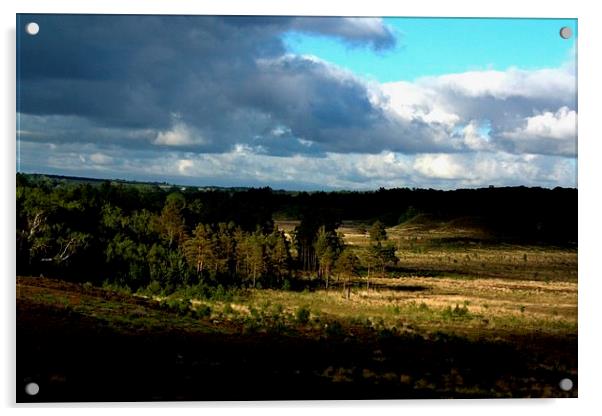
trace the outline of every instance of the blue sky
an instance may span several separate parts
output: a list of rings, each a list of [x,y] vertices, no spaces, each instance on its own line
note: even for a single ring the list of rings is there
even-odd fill
[[[401,187],[455,188],[517,185],[577,187],[577,152],[576,37],[563,41],[558,32],[565,25],[577,32],[576,20],[538,19],[458,19],[313,17],[53,15],[18,15],[17,48],[17,170],[27,172],[171,182],[189,185],[258,186],[291,189],[366,189]],[[23,28],[31,21],[39,23],[40,33],[30,37]]]
[[[560,66],[570,58],[575,44],[575,37],[566,40],[558,36],[560,27],[567,26],[577,33],[577,19],[485,19],[463,18],[408,18],[390,17],[382,20],[393,29],[398,42],[391,50],[379,51],[347,44],[331,37],[295,32],[288,32],[282,36],[288,49],[291,53],[313,55],[348,69],[357,74],[383,82],[389,82],[402,80],[411,81],[421,77],[487,69],[504,70],[513,67],[524,69],[537,69]]]

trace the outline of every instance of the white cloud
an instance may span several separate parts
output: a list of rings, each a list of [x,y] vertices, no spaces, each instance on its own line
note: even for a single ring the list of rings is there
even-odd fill
[[[568,95],[574,97],[575,92],[575,73],[564,67],[535,70],[523,70],[515,68],[511,68],[505,71],[490,70],[482,71],[470,71],[462,73],[450,74],[434,77],[424,77],[417,80],[417,84],[436,90],[449,92],[468,97],[481,97],[488,96],[500,99],[507,99],[511,97],[542,98],[549,99],[553,97],[558,98],[564,98]]]
[[[30,77],[25,81],[22,110],[38,114],[21,114],[22,165],[32,170],[47,168],[81,173],[93,170],[150,179],[177,178],[204,183],[269,185],[275,183],[310,184],[316,187],[365,188],[404,186],[452,187],[515,184],[550,186],[575,184],[576,74],[574,64],[539,70],[518,69],[473,71],[381,84],[316,57],[287,54],[281,35],[292,30],[332,36],[354,46],[365,45],[379,51],[394,46],[395,32],[380,19],[332,18],[236,19],[202,18],[192,32],[186,24],[172,26],[173,19],[136,19],[136,33],[152,33],[128,54],[97,63],[112,68],[115,61],[132,72],[125,74],[85,67],[74,79]],[[76,47],[113,51],[131,31],[120,33],[98,21],[92,32],[98,35]],[[47,55],[67,63],[75,55],[60,48]],[[95,78],[101,73],[115,75],[115,79]],[[70,94],[44,94],[43,91],[62,91]]]
[[[473,120],[462,129],[463,137],[463,141],[466,146],[470,149],[479,151],[486,150],[491,150],[492,148],[491,144],[487,136],[483,134],[482,130],[476,121]]]
[[[381,84],[382,98],[375,94],[374,103],[407,122],[421,122],[433,126],[438,125],[442,127],[446,137],[433,141],[441,147],[432,149],[433,154],[444,152],[444,144],[451,145],[454,150],[463,152],[480,151],[501,151],[515,153],[552,154],[566,156],[574,156],[576,152],[576,75],[569,64],[562,67],[536,70],[522,70],[511,68],[505,71],[485,70],[421,78],[413,82],[398,82]],[[483,132],[486,125],[489,134]]]
[[[170,130],[158,132],[157,136],[153,143],[157,145],[174,146],[188,146],[198,144],[204,144],[205,142],[198,131],[190,127],[185,123],[179,120],[175,120]]]
[[[513,130],[501,133],[501,137],[506,140],[512,145],[513,149],[516,153],[524,153],[529,152],[542,153],[547,150],[549,153],[567,156],[576,156],[577,134],[577,113],[567,107],[563,107],[555,112],[544,112],[524,119],[522,125]]]
[[[59,143],[53,147],[45,146],[44,152],[34,153],[31,148],[41,148],[39,143],[23,142],[21,168],[28,172],[40,172],[39,166],[47,166],[43,172],[95,176],[101,169],[110,178],[129,178],[141,180],[162,180],[185,185],[262,186],[282,187],[292,189],[375,189],[381,187],[430,187],[442,189],[452,189],[462,187],[505,186],[518,185],[551,187],[560,186],[576,186],[576,160],[572,158],[530,154],[514,154],[502,152],[485,152],[426,154],[410,155],[387,151],[376,154],[350,154],[328,153],[321,157],[299,155],[283,157],[260,154],[248,147],[240,146],[225,153],[201,154],[190,152],[169,151],[141,153],[137,151],[117,148],[101,150],[97,146],[87,145],[83,150],[73,143]],[[91,164],[92,158],[108,163],[103,165]]]
[[[431,179],[443,179],[449,181],[452,188],[460,186],[473,187],[492,185],[563,186],[576,186],[576,161],[558,156],[520,155],[505,153],[477,152],[475,153],[466,153],[417,156],[414,166],[416,171],[422,175],[421,182],[427,182]]]
[[[515,139],[523,139],[542,138],[560,140],[574,140],[576,137],[576,131],[577,115],[575,111],[570,110],[566,107],[563,107],[554,113],[550,112],[545,112],[541,114],[526,118],[526,125],[511,132],[504,133],[504,137]]]
[[[312,188],[372,189],[380,187],[424,187],[449,188],[499,185],[576,186],[576,169],[575,152],[577,114],[573,106],[557,104],[573,99],[565,76],[557,84],[565,98],[558,99],[558,92],[535,85],[528,92],[525,86],[538,74],[544,77],[555,71],[487,71],[447,75],[418,81],[389,83],[381,85],[365,81],[330,64],[286,57],[276,61],[264,61],[267,70],[284,70],[281,66],[293,65],[295,70],[266,80],[265,83],[281,83],[277,90],[291,89],[301,109],[294,113],[273,114],[260,120],[262,131],[274,141],[266,143],[258,132],[251,129],[253,140],[229,141],[226,151],[208,152],[197,145],[205,143],[200,129],[176,113],[171,115],[171,127],[167,130],[94,130],[94,126],[64,123],[54,117],[28,116],[31,131],[44,133],[50,122],[56,124],[48,155],[28,156],[27,146],[22,149],[22,166],[35,171],[38,165],[78,173],[103,170],[113,175],[149,179],[178,178],[191,184],[241,184]],[[372,124],[370,118],[349,130],[338,125],[318,125],[298,135],[299,127],[309,125],[306,117],[290,118],[317,108],[311,89],[317,87],[306,79],[312,76],[313,71],[328,75],[327,79],[353,88],[339,90],[355,100],[356,86],[364,86],[364,104],[382,110],[385,117]],[[91,130],[96,137],[109,138],[116,132],[127,138],[109,150],[87,143],[53,141],[55,137],[81,137],[80,132]],[[350,107],[345,104],[337,107],[350,112],[335,113],[335,117],[348,117],[350,126],[362,115],[363,107]],[[269,146],[277,146],[297,144],[285,157],[275,156]],[[319,109],[328,112],[335,97],[327,96]],[[38,141],[24,139],[24,143],[41,145]],[[66,135],[67,127],[74,125],[77,129]],[[138,148],[134,143],[147,143],[146,149]],[[281,107],[291,106],[292,101],[284,100]],[[333,140],[333,135],[340,137],[340,143]],[[280,98],[272,95],[265,99]]]
[[[189,159],[180,159],[177,164],[177,169],[180,174],[185,176],[190,174],[190,172],[194,166],[194,164],[193,160]]]
[[[400,81],[401,82],[386,83],[381,86],[385,99],[380,103],[383,107],[393,112],[402,118],[408,121],[416,120],[421,120],[427,123],[441,123],[452,126],[460,120],[459,116],[446,108],[440,103],[436,92],[428,88],[423,87],[417,84],[408,82]]]
[[[458,159],[449,154],[430,154],[417,157],[414,163],[413,167],[417,173],[429,178],[442,179],[464,179],[469,170],[464,166],[458,163]]]

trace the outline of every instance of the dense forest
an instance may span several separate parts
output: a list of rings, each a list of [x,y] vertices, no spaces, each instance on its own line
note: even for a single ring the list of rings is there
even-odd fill
[[[17,174],[16,203],[17,275],[42,275],[95,284],[105,284],[154,293],[168,293],[183,287],[198,287],[204,290],[232,287],[267,287],[292,288],[298,280],[309,276],[316,277],[326,285],[333,274],[350,277],[359,271],[382,270],[397,262],[394,245],[388,241],[385,227],[402,223],[421,213],[444,218],[469,217],[479,218],[498,240],[538,244],[577,245],[577,189],[551,189],[521,187],[472,189],[449,191],[417,189],[381,189],[369,192],[304,192],[276,191],[269,188],[245,189],[179,187],[162,184],[129,183]],[[367,254],[360,259],[343,241],[337,230],[343,220],[365,221],[371,244]],[[289,237],[274,225],[274,218],[301,220]]]

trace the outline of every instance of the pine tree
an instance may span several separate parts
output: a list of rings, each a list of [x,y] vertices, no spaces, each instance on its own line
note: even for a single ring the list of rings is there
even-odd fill
[[[319,277],[325,279],[326,288],[328,288],[330,275],[336,261],[343,247],[342,238],[333,231],[327,231],[325,225],[319,228],[315,243],[314,244],[314,248],[318,262],[318,269]]]
[[[256,287],[257,280],[266,270],[266,262],[264,257],[265,253],[265,237],[259,230],[254,233],[250,234],[247,239],[248,245],[247,247],[248,251],[248,258],[249,266],[252,278],[252,288]]]
[[[369,230],[369,236],[372,244],[377,245],[381,244],[383,241],[387,240],[387,235],[385,225],[381,222],[377,220],[377,221],[373,223]]]
[[[187,239],[184,244],[184,253],[187,261],[195,270],[198,276],[202,279],[204,270],[209,267],[215,262],[215,245],[213,239],[212,231],[210,227],[200,223],[195,229],[191,238]]]
[[[347,299],[351,298],[350,297],[351,285],[351,279],[358,274],[359,263],[359,259],[352,250],[348,247],[343,249],[343,250],[337,260],[335,266],[335,272],[343,278],[344,285],[343,286],[343,291]]]
[[[169,199],[169,197],[161,212],[161,214],[156,221],[157,228],[162,237],[167,243],[169,248],[173,248],[174,244],[179,244],[184,238],[184,231],[185,231],[183,218],[181,214],[182,205],[178,198]]]
[[[289,248],[289,244],[283,232],[276,229],[267,237],[266,242],[267,253],[266,257],[268,263],[267,267],[270,272],[276,278],[278,282],[285,276],[289,275],[291,264],[291,257]]]

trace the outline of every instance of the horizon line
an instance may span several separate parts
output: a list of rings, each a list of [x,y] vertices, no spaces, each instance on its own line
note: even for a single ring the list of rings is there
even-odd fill
[[[557,186],[552,187],[520,185],[498,185],[492,184],[473,187],[444,188],[403,186],[393,187],[383,187],[364,189],[349,189],[351,188],[329,189],[295,189],[277,188],[269,184],[261,185],[189,185],[157,180],[144,180],[121,178],[114,178],[87,176],[82,176],[50,173],[30,172],[16,172],[16,175],[32,175],[70,179],[78,179],[98,181],[119,182],[154,185],[166,185],[170,187],[187,188],[247,189],[263,189],[268,188],[274,191],[315,193],[320,192],[328,193],[335,192],[374,192],[382,190],[410,189],[413,190],[432,190],[445,192],[447,191],[512,188],[545,189],[551,190],[558,189],[569,189],[578,190],[577,186],[573,187]]]

